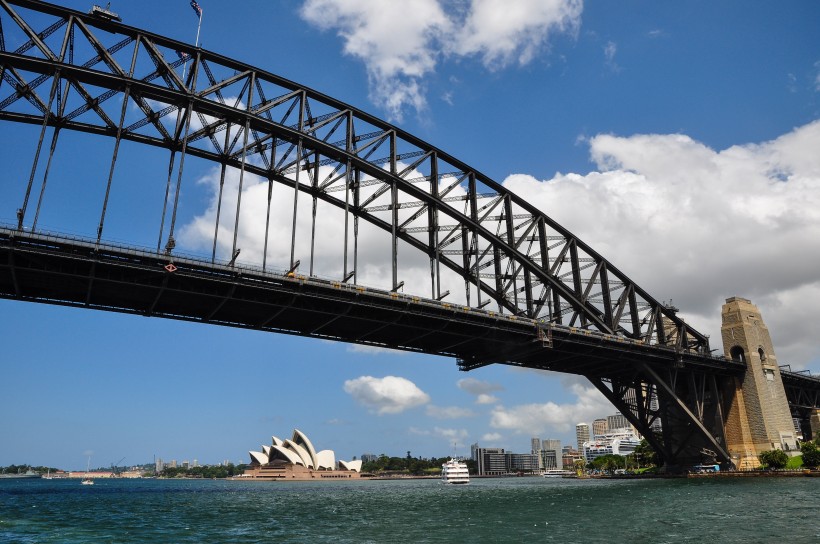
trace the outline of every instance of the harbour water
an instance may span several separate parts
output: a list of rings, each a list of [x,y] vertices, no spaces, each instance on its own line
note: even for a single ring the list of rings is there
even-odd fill
[[[820,534],[817,512],[820,505],[820,478],[594,480],[528,478],[472,479],[468,486],[446,486],[435,480],[331,482],[249,482],[204,480],[97,480],[94,486],[82,486],[78,480],[12,480],[0,482],[0,543],[212,543],[326,542],[341,543],[470,542],[597,542],[666,543],[697,542],[722,543],[819,542]]]

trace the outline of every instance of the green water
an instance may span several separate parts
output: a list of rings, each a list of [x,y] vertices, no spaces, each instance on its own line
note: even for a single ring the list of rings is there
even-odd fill
[[[566,542],[729,543],[820,542],[820,478],[795,477],[705,480],[571,480],[534,478],[474,479],[469,486],[447,486],[432,480],[333,482],[254,482],[174,480],[98,480],[94,486],[81,486],[79,481],[43,480],[0,480],[0,542],[43,543],[331,542],[335,543],[476,542]]]

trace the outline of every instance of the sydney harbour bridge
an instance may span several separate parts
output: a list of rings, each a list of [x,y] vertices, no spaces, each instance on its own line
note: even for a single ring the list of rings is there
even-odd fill
[[[584,375],[637,427],[670,467],[698,464],[706,455],[731,466],[724,428],[734,389],[730,383],[745,372],[746,362],[714,355],[707,337],[686,324],[674,307],[660,303],[602,255],[545,214],[471,166],[395,126],[323,94],[256,67],[124,24],[105,10],[84,13],[37,1],[0,0],[0,120],[20,133],[14,152],[4,151],[0,201],[0,294],[3,298],[167,318],[357,343],[452,357],[465,372],[492,363]],[[206,252],[183,252],[185,200],[195,183],[191,170],[211,166],[216,182]],[[819,406],[820,379],[783,369],[782,374],[793,415],[802,417]],[[117,195],[136,190],[154,198],[148,212],[135,221]],[[64,177],[81,162],[101,166],[100,175]],[[76,235],[68,215],[81,215],[94,226]],[[136,148],[152,159],[136,166],[125,157]],[[139,189],[121,180],[140,169]],[[65,194],[89,195],[80,206]],[[113,242],[112,223],[120,237],[140,242]],[[324,218],[337,217],[333,230]]]

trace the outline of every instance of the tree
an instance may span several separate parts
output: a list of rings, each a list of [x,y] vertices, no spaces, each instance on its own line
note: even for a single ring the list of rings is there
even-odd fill
[[[785,467],[788,462],[788,455],[783,451],[779,449],[775,449],[769,451],[763,452],[758,455],[761,464],[771,469],[781,469]]]
[[[592,469],[611,474],[616,470],[621,468],[625,468],[625,457],[613,454],[606,454],[608,455],[599,456],[589,463],[589,467]]]
[[[638,446],[637,445],[634,451],[634,456],[637,461],[639,467],[652,466],[657,465],[657,456],[655,451],[646,439],[642,439]]]
[[[818,446],[816,441],[808,441],[802,443],[800,447],[802,454],[803,466],[809,468],[815,468],[820,466],[820,449]]]

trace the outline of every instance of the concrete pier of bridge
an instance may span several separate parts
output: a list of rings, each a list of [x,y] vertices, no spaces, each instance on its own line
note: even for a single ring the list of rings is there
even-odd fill
[[[726,357],[746,364],[746,373],[732,379],[735,390],[726,418],[725,432],[727,448],[737,469],[756,468],[760,465],[757,454],[774,449],[780,449],[792,454],[799,452],[795,430],[783,382],[770,335],[759,310],[750,300],[733,296],[722,306],[722,338]]]

